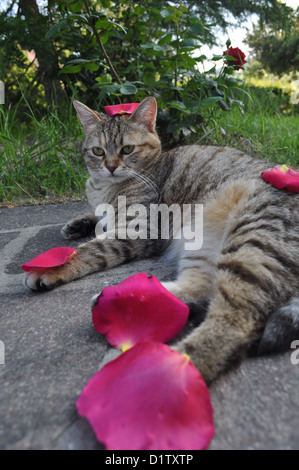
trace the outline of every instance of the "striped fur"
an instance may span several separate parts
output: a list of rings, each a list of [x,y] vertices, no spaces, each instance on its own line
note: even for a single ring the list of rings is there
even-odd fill
[[[299,330],[299,313],[298,300],[293,300],[299,293],[299,224],[298,195],[278,190],[267,184],[260,177],[261,172],[272,167],[271,163],[256,160],[238,150],[229,147],[203,146],[185,146],[163,153],[155,129],[156,103],[154,98],[146,98],[130,117],[111,117],[91,111],[81,103],[74,102],[87,137],[84,144],[85,159],[90,175],[86,188],[88,199],[93,209],[102,202],[113,204],[117,211],[117,196],[126,195],[128,204],[138,203],[149,207],[150,203],[181,204],[201,203],[204,209],[203,230],[203,247],[197,251],[184,251],[181,240],[103,240],[96,238],[80,246],[77,255],[70,262],[48,274],[28,274],[26,284],[32,289],[49,288],[96,271],[108,269],[131,260],[164,253],[178,260],[179,272],[176,281],[164,283],[165,287],[182,300],[193,305],[208,305],[206,319],[176,346],[179,351],[189,354],[207,382],[211,382],[222,372],[241,359],[255,343],[261,351],[275,345],[275,333],[279,330],[280,344],[284,343],[284,330],[279,328],[279,319],[284,315],[285,324],[294,326],[293,333]],[[94,215],[86,215],[81,219],[76,219],[63,228],[65,238],[73,238],[93,229],[96,222]],[[134,144],[134,152],[124,156],[122,148]],[[103,148],[105,155],[98,158],[93,151],[95,147]]]

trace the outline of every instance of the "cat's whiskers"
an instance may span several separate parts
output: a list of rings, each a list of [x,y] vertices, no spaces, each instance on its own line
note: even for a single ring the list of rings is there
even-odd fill
[[[129,173],[131,177],[141,181],[147,186],[152,189],[155,193],[157,196],[160,193],[159,188],[156,183],[155,183],[147,177],[146,176],[141,174],[135,170],[130,169]]]

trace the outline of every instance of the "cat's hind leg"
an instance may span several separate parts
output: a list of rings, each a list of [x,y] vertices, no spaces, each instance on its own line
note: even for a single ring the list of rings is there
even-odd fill
[[[251,354],[256,355],[271,354],[286,351],[290,348],[293,341],[299,339],[299,297],[295,297],[289,301],[289,302],[273,312],[269,317],[264,331],[260,341],[255,345],[250,352]]]
[[[86,236],[95,234],[95,227],[98,222],[98,218],[93,214],[89,213],[84,215],[81,217],[72,220],[65,225],[61,230],[62,236],[66,239],[73,239],[86,237]]]
[[[196,252],[184,252],[179,264],[179,273],[177,279],[174,281],[162,282],[162,284],[165,288],[182,301],[187,304],[193,303],[195,304],[207,301],[211,297],[213,279],[214,263],[203,254]]]
[[[251,345],[255,343],[261,337],[269,315],[278,307],[284,303],[284,299],[288,298],[294,290],[296,280],[291,271],[287,271],[267,251],[263,251],[256,247],[243,244],[238,251],[224,254],[220,257],[215,275],[213,295],[205,321],[183,340],[177,344],[176,349],[183,353],[187,353],[206,381],[210,383],[226,370],[243,359]]]

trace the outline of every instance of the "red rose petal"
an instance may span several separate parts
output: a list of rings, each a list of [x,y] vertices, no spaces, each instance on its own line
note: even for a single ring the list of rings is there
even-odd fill
[[[183,328],[187,321],[189,313],[189,307],[165,289],[158,280],[153,276],[148,277],[146,273],[140,273],[127,278],[118,285],[106,287],[99,296],[96,304],[93,308],[93,320],[96,330],[105,336],[109,343],[119,349],[124,350],[142,341],[156,341],[167,342],[176,336]]]
[[[295,171],[284,166],[285,167],[279,167],[260,173],[263,180],[269,183],[273,186],[279,189],[285,189],[291,192],[299,193],[299,174]]]
[[[104,108],[106,112],[109,116],[113,116],[119,114],[132,114],[135,109],[137,108],[140,103],[125,103],[127,104],[123,104],[108,106],[104,106]]]
[[[42,253],[28,262],[22,265],[22,269],[25,271],[38,270],[42,270],[55,267],[60,266],[64,264],[69,261],[71,257],[77,253],[76,249],[69,247],[56,247]]]
[[[213,415],[209,391],[199,372],[188,358],[160,343],[140,343],[118,357],[93,376],[83,390],[76,404],[79,415],[86,417],[89,421],[95,432],[97,439],[105,445],[107,450],[198,450],[205,449],[209,444],[214,434]]]

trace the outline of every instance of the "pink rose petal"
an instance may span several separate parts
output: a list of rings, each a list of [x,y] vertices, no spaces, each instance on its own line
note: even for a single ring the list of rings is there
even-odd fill
[[[167,345],[159,343],[140,343],[127,351],[111,362],[93,376],[83,390],[76,404],[79,415],[86,417],[93,428],[98,440],[104,444],[107,450],[198,450],[205,449],[209,444],[214,434],[213,415],[209,391],[200,374],[188,357],[170,349]]]
[[[123,104],[108,106],[104,106],[104,108],[106,112],[109,116],[112,116],[120,114],[132,114],[135,109],[137,108],[140,103],[125,103],[127,104]]]
[[[148,277],[146,273],[140,273],[127,278],[118,285],[106,287],[99,296],[97,302],[92,311],[94,325],[97,331],[105,336],[109,343],[121,350],[125,350],[139,342],[146,341],[155,341],[168,342],[178,334],[184,327],[187,321],[189,313],[189,307],[165,289],[157,279],[153,276]]]
[[[289,168],[285,166],[275,168],[267,171],[262,172],[261,176],[263,180],[269,183],[273,186],[279,189],[285,189],[291,192],[299,193],[299,173]]]
[[[38,270],[42,270],[55,267],[60,266],[64,264],[70,260],[72,256],[78,253],[74,248],[68,247],[56,247],[42,253],[31,260],[22,265],[22,269],[25,271]]]

